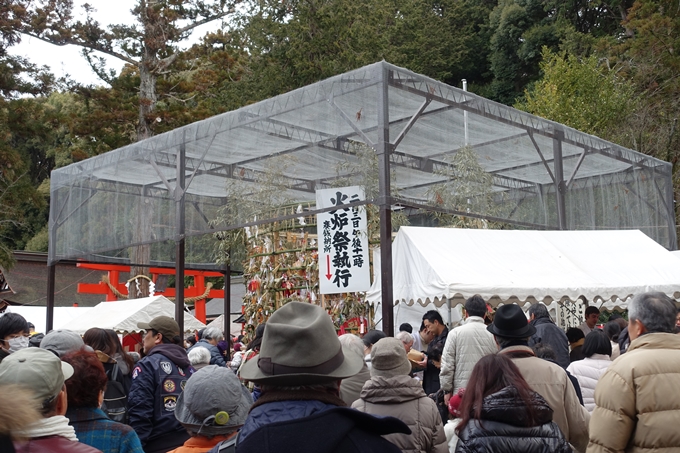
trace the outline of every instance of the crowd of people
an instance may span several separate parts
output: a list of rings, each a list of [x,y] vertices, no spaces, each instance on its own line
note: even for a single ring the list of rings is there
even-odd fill
[[[275,312],[247,345],[211,326],[185,339],[173,318],[160,316],[138,326],[143,333],[140,355],[125,351],[115,331],[93,327],[82,336],[67,330],[54,330],[38,338],[22,316],[9,312],[0,318],[0,452],[152,453],[385,452],[441,453],[524,452],[534,453],[680,451],[680,434],[671,426],[680,419],[680,399],[673,395],[680,371],[680,317],[674,301],[663,293],[647,293],[636,296],[628,308],[628,320],[613,315],[600,329],[598,308],[587,307],[582,326],[565,331],[555,324],[543,304],[532,305],[527,316],[517,304],[502,305],[492,314],[483,298],[474,295],[465,302],[463,323],[450,330],[437,310],[425,312],[419,329],[404,323],[393,338],[373,329],[361,337],[347,333],[338,337],[330,317],[320,306],[292,301]]]

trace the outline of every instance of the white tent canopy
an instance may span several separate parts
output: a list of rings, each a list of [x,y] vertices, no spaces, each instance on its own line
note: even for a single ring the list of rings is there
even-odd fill
[[[454,305],[475,294],[479,294],[493,304],[511,302],[542,301],[548,304],[553,301],[566,299],[575,300],[581,295],[592,301],[598,299],[615,302],[646,291],[661,291],[676,299],[680,299],[680,260],[639,230],[596,231],[557,231],[485,230],[442,228],[402,227],[393,242],[393,275],[394,301],[412,305],[416,302],[424,306],[431,302],[440,307],[450,299]],[[367,296],[370,301],[380,302],[380,283],[377,279]]]
[[[5,313],[13,312],[21,315],[29,322],[33,323],[35,327],[35,331],[41,333],[46,333],[46,314],[47,308],[44,306],[30,306],[25,305],[21,306],[9,306]],[[91,310],[91,307],[55,307],[53,314],[54,317],[53,324],[54,329],[60,329],[66,324],[78,317]]]
[[[174,303],[161,295],[143,298],[100,303],[83,315],[76,318],[65,324],[60,328],[69,329],[81,334],[91,328],[96,327],[107,329],[112,329],[119,333],[140,331],[137,326],[137,322],[148,322],[158,316],[168,316],[174,318],[175,310]],[[185,332],[192,332],[206,326],[190,314],[184,312],[184,326]]]
[[[238,323],[233,322],[241,316],[240,312],[236,314],[230,314],[230,325],[229,331],[231,335],[237,335],[241,334],[242,325]],[[206,327],[217,327],[221,329],[219,330],[225,331],[224,320],[224,313],[209,323]]]

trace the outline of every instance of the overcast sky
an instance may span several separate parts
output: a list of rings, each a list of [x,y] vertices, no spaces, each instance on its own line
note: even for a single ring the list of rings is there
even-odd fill
[[[105,85],[91,69],[82,55],[81,48],[76,46],[55,46],[36,39],[24,36],[21,43],[9,49],[9,53],[26,57],[35,64],[49,66],[56,77],[61,77],[68,74],[75,81],[85,84]],[[137,0],[89,0],[89,4],[97,10],[94,16],[103,26],[111,24],[129,24],[133,22],[133,18],[130,12]],[[219,21],[198,28],[191,36],[189,43],[197,42],[208,31],[219,27]],[[122,61],[112,57],[107,57],[108,63],[110,68],[120,71],[124,65]],[[86,2],[75,0],[74,5],[80,5]],[[79,6],[75,6],[74,12],[82,11]]]

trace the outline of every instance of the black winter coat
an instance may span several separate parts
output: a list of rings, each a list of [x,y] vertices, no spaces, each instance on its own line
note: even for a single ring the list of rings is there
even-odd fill
[[[549,318],[538,318],[530,322],[536,329],[536,333],[529,339],[529,347],[533,347],[538,343],[542,343],[549,346],[555,352],[557,360],[556,361],[558,365],[565,369],[569,366],[570,362],[569,351],[569,342],[564,331],[559,327]]]
[[[441,356],[449,331],[447,327],[445,327],[441,334],[433,339],[429,344],[426,352],[428,359],[426,368],[424,372],[423,383],[423,387],[426,394],[428,395],[436,393],[440,388],[440,382],[439,378],[440,370],[434,363],[433,356],[434,358],[433,350],[437,348],[439,357],[436,361],[441,361]]]
[[[485,452],[522,453],[571,453],[572,451],[559,428],[552,420],[552,410],[541,396],[537,393],[533,392],[532,408],[539,423],[535,426],[528,426],[527,415],[527,407],[519,397],[517,390],[513,387],[507,387],[483,399],[481,421],[472,419],[459,434],[459,439],[456,449],[456,453],[480,453]]]
[[[400,449],[380,435],[395,433],[411,434],[410,429],[401,421],[392,417],[377,417],[344,407],[336,407],[307,417],[268,424],[259,428],[242,441],[240,439],[236,449],[237,453],[369,453],[377,452],[384,453],[401,453]]]
[[[216,365],[224,367],[226,366],[226,362],[224,356],[222,356],[218,347],[210,343],[204,339],[200,339],[197,343],[187,350],[187,353],[193,349],[200,347],[207,348],[211,355],[210,365]]]

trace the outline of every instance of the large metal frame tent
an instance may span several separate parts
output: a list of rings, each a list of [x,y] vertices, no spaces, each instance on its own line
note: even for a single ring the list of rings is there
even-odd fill
[[[492,101],[381,61],[249,106],[194,123],[54,171],[51,180],[49,266],[65,258],[149,265],[174,264],[179,282],[185,267],[215,268],[216,233],[296,218],[296,214],[274,208],[285,205],[304,205],[307,215],[316,214],[315,190],[362,184],[368,199],[348,205],[372,204],[379,207],[382,292],[384,300],[392,300],[391,213],[397,208],[417,225],[430,213],[456,214],[532,229],[639,229],[670,250],[677,247],[675,228],[670,164]],[[385,330],[393,330],[391,305],[382,305]],[[131,252],[133,246],[146,246],[142,255]],[[177,300],[182,300],[181,288],[177,288]],[[177,303],[178,321],[183,307]]]

